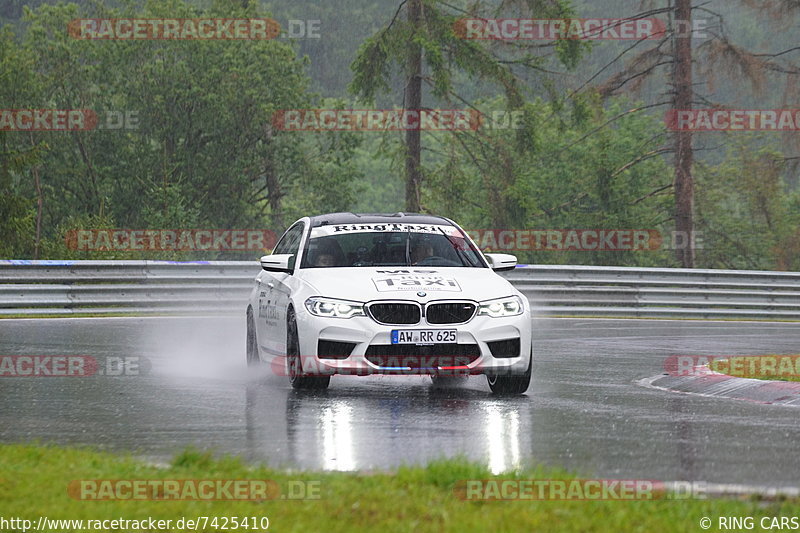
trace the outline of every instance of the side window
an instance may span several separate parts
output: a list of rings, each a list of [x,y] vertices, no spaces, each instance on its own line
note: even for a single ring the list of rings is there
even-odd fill
[[[300,242],[302,238],[304,227],[303,223],[298,223],[287,231],[275,247],[272,254],[294,254],[294,257],[290,264],[293,268],[294,263],[297,258]]]

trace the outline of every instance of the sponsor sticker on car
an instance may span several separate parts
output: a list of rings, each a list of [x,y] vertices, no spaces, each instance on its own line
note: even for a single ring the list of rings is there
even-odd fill
[[[392,232],[401,234],[406,233],[444,234],[448,236],[458,236],[461,234],[458,229],[450,225],[424,224],[386,223],[377,223],[375,224],[352,224],[328,225],[312,228],[311,233],[311,238],[325,237],[327,236],[354,233],[381,233]]]
[[[394,275],[386,275],[372,278],[373,283],[378,291],[384,292],[389,291],[394,291],[415,290],[460,292],[461,288],[456,279],[437,275],[409,274],[398,274]]]

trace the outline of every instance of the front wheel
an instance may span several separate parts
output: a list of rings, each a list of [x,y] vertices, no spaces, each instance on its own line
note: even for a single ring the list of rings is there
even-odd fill
[[[324,390],[329,386],[330,376],[307,376],[303,374],[296,319],[293,309],[290,309],[287,318],[287,358],[288,372],[291,384],[294,389],[317,390]]]
[[[487,380],[491,391],[495,394],[504,394],[508,395],[517,394],[523,394],[528,389],[532,374],[532,352],[528,367],[525,373],[521,375],[515,375],[507,376],[487,374]]]

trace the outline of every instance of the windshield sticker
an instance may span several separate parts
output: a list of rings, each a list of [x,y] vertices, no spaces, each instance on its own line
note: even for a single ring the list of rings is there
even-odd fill
[[[402,274],[400,275],[386,276],[376,277],[372,278],[373,283],[378,291],[382,292],[393,291],[416,290],[434,291],[461,292],[460,284],[453,278],[448,278],[438,275],[420,275]]]
[[[461,233],[454,226],[446,225],[424,225],[397,223],[391,223],[387,224],[353,224],[329,225],[313,228],[311,231],[311,238],[335,235],[354,233],[391,232],[407,232],[416,233],[439,234],[443,232],[449,236],[461,236]]]

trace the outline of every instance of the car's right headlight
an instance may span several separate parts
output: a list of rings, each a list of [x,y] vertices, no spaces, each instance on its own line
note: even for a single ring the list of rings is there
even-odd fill
[[[305,308],[313,315],[322,317],[345,318],[350,318],[356,316],[365,316],[363,303],[332,298],[316,297],[311,297],[305,301]]]
[[[480,302],[478,313],[479,316],[487,316],[495,318],[500,317],[516,316],[522,314],[524,309],[522,300],[517,295],[508,297]]]

